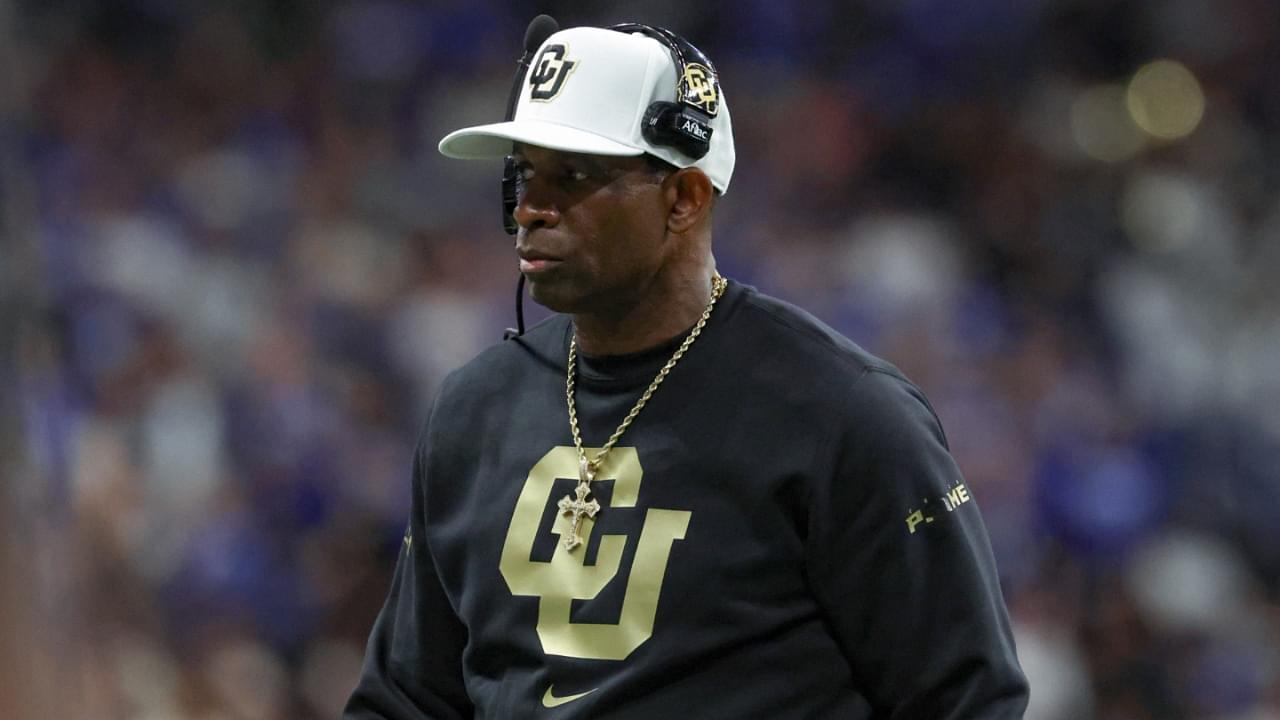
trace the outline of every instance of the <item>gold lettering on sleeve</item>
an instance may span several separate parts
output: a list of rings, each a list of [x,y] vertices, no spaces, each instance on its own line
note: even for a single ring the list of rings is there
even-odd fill
[[[948,490],[937,498],[947,513],[953,512],[963,504],[969,502],[972,498],[965,484],[959,483]],[[929,513],[927,507],[920,509],[909,509],[905,521],[909,534],[915,534],[921,525],[935,522],[935,516]],[[924,505],[928,507],[930,500],[925,498]]]

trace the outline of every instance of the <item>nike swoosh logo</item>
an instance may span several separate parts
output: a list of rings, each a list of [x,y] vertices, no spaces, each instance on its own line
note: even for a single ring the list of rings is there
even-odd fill
[[[553,689],[554,685],[550,685],[547,689],[542,698],[543,707],[552,708],[572,702],[592,693],[599,688],[594,688],[585,692],[561,697],[556,697],[553,693]]]

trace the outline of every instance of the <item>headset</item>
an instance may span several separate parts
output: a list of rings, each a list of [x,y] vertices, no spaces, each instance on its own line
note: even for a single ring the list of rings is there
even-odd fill
[[[648,108],[642,121],[642,135],[650,144],[673,148],[696,161],[708,153],[713,130],[711,122],[718,112],[720,97],[718,75],[709,58],[695,46],[677,34],[664,28],[634,23],[610,25],[609,29],[625,33],[641,33],[664,44],[671,52],[677,68],[676,101],[655,101]]]
[[[676,66],[675,101],[655,101],[648,107],[642,120],[642,137],[652,145],[672,148],[694,160],[702,159],[709,151],[713,130],[711,123],[719,109],[720,90],[718,74],[710,60],[702,51],[679,35],[665,28],[635,23],[612,24],[608,29],[629,34],[638,33],[659,41],[670,51]],[[530,24],[525,35],[524,52],[520,59],[508,100],[505,121],[512,121],[532,55],[550,35],[558,30],[558,22],[546,15],[538,15]],[[505,157],[502,180],[503,226],[506,234],[515,235],[519,227],[513,215],[518,202],[518,180],[514,156]],[[520,275],[517,289],[517,329],[506,331],[506,338],[524,334],[524,325],[522,312],[524,276]]]
[[[543,14],[535,17],[527,28],[524,39],[524,51],[517,64],[517,68],[507,102],[504,123],[513,120],[518,100],[533,54],[549,36],[555,33],[559,27],[558,23],[548,15]],[[518,225],[514,218],[514,211],[517,204],[517,173],[514,157],[508,154],[504,160],[504,167],[502,179],[503,215],[503,228],[508,235],[515,235],[518,231]]]

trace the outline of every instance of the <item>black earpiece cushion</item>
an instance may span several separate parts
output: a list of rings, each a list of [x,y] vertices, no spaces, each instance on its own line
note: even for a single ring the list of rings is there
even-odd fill
[[[642,136],[653,145],[671,147],[696,160],[706,155],[709,150],[712,131],[708,117],[696,117],[693,111],[676,102],[656,101],[649,106],[642,121]]]

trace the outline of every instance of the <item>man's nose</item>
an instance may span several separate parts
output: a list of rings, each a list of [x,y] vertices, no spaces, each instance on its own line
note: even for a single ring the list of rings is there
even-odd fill
[[[518,225],[526,229],[533,229],[537,227],[552,227],[558,224],[561,215],[554,202],[545,193],[541,193],[535,188],[526,186],[520,194],[514,213],[514,217]]]

